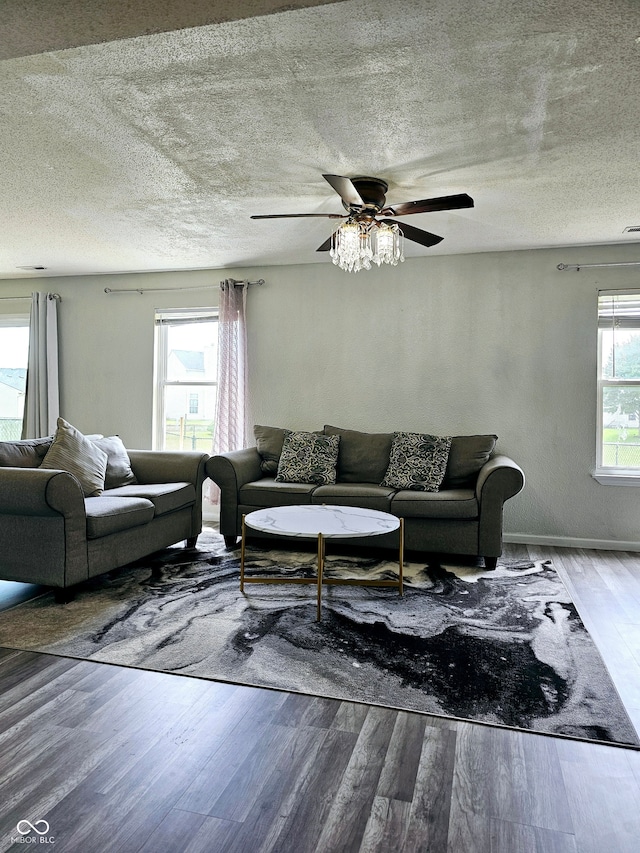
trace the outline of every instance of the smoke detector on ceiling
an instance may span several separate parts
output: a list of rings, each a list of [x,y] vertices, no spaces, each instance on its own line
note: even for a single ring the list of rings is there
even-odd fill
[[[635,225],[637,226],[628,226],[623,229],[623,233],[640,232],[640,225]]]

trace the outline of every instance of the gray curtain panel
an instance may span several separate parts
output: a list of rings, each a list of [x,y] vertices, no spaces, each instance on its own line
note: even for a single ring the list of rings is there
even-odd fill
[[[55,433],[59,412],[58,351],[57,316],[57,308],[59,297],[55,294],[40,292],[33,292],[30,319],[28,367],[22,434],[22,439],[43,437]]]

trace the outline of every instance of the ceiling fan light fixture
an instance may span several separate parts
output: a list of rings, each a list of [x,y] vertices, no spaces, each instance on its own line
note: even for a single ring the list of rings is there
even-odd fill
[[[341,224],[332,237],[330,256],[333,262],[342,269],[349,272],[357,272],[363,269],[370,269],[374,254],[372,247],[370,223],[350,218]]]
[[[396,265],[404,260],[403,248],[404,244],[404,237],[398,225],[394,223],[379,222],[375,220],[350,217],[332,234],[330,256],[334,264],[349,272],[357,272],[363,269],[370,270],[373,262],[379,266],[383,264]]]
[[[265,219],[307,217],[324,217],[346,220],[321,245],[316,251],[329,253],[332,261],[343,270],[353,272],[371,268],[372,263],[395,265],[404,261],[404,239],[425,247],[431,247],[441,242],[442,237],[422,229],[386,218],[387,215],[398,216],[431,212],[454,210],[474,207],[474,200],[465,193],[386,205],[387,181],[373,177],[360,177],[352,178],[330,174],[322,175],[341,198],[343,206],[348,212],[347,217],[334,213],[258,214],[251,219]]]
[[[400,262],[404,262],[404,235],[397,224],[385,223],[378,223],[375,230],[376,250],[373,260],[379,266],[384,263],[396,266]]]

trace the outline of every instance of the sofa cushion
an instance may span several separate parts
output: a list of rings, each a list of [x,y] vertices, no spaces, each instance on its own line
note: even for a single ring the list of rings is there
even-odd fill
[[[336,483],[331,485],[318,486],[312,494],[311,503],[316,504],[333,504],[343,506],[351,506],[389,512],[392,497],[395,493],[393,489],[371,484]]]
[[[154,516],[154,506],[152,502],[143,498],[112,497],[104,494],[102,496],[86,498],[85,502],[87,521],[87,539],[95,539],[150,522]]]
[[[81,484],[85,497],[100,495],[104,489],[105,476],[108,458],[107,454],[63,418],[59,417],[57,421],[57,429],[50,447],[41,463],[40,467],[47,470],[57,469],[67,471],[76,477]]]
[[[0,442],[0,466],[5,467],[14,467],[35,468],[40,466],[44,457],[49,449],[53,440],[53,435],[43,438],[18,440],[14,441],[6,441]]]
[[[457,489],[455,490],[443,490],[436,492],[419,492],[411,490],[402,490],[395,493],[391,501],[391,512],[399,517],[413,518],[473,519],[478,517],[478,503],[473,489]]]
[[[454,436],[452,440],[443,488],[462,488],[475,486],[478,472],[488,460],[495,447],[497,435],[471,435],[469,436]]]
[[[257,450],[261,458],[261,470],[267,474],[276,474],[284,440],[288,430],[281,428],[266,426],[254,425],[254,433]]]
[[[301,483],[310,483],[318,485],[336,483],[336,467],[339,449],[340,437],[336,435],[325,435],[316,433],[287,431],[284,441],[276,475],[276,482]]]
[[[324,425],[324,433],[328,435],[340,435],[340,442],[337,469],[337,482],[368,483],[378,484],[383,480],[389,464],[391,446],[393,439],[393,433],[370,433],[340,428],[329,425]]]
[[[91,439],[94,444],[106,453],[108,457],[105,478],[105,490],[131,484],[136,484],[137,480],[132,470],[128,454],[120,437],[116,435]]]
[[[127,485],[108,490],[106,494],[110,497],[133,497],[146,499],[152,503],[155,509],[155,515],[159,516],[193,505],[196,499],[196,492],[195,487],[192,483],[184,482],[175,482],[177,483]]]
[[[392,444],[388,469],[381,484],[395,489],[407,489],[421,491],[436,492],[444,479],[452,438],[417,433],[396,432]]]
[[[255,507],[286,506],[300,504],[309,504],[314,490],[318,488],[315,484],[303,483],[290,483],[276,482],[271,476],[259,480],[247,483],[240,488],[238,498],[239,504]]]

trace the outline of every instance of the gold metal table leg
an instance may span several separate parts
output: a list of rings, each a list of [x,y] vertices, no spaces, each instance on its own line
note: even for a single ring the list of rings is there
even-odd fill
[[[240,573],[240,591],[243,592],[244,590],[244,579],[245,557],[245,514],[242,515],[241,534],[241,550]]]
[[[317,579],[317,621],[321,621],[321,601],[323,577],[324,561],[324,542],[323,533],[318,533],[318,556]]]

